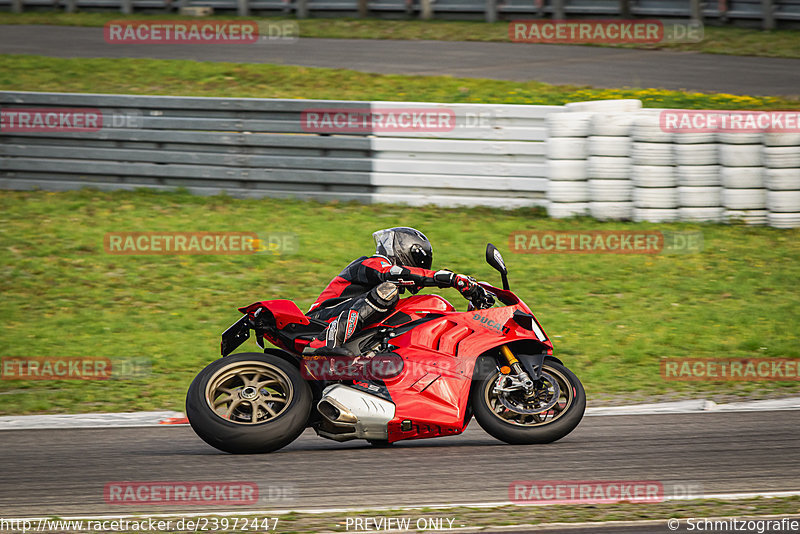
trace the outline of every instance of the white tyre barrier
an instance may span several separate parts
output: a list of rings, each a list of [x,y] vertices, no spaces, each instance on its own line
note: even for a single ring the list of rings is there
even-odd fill
[[[633,212],[633,220],[637,222],[670,222],[677,221],[679,216],[678,213],[678,209],[656,209],[638,208],[634,207]]]
[[[746,145],[726,144],[719,144],[719,161],[723,166],[734,167],[750,167],[763,165],[763,146],[759,144]]]
[[[707,143],[703,144],[674,144],[675,160],[678,165],[713,165],[717,163],[718,156],[717,145],[713,143]]]
[[[717,132],[717,142],[729,144],[761,144],[763,141],[763,132]]]
[[[763,225],[767,223],[768,210],[725,210],[723,214],[723,220],[727,222],[736,223],[742,223],[748,225]]]
[[[800,168],[800,147],[796,146],[779,146],[777,147],[769,146],[763,148],[764,154],[764,163],[766,167],[773,168]]]
[[[762,210],[766,208],[766,189],[723,189],[722,194],[722,205],[729,210]]]
[[[756,189],[764,187],[764,167],[722,167],[720,172],[721,182],[725,188],[734,189]]]
[[[673,165],[675,161],[671,143],[660,143],[635,141],[633,144],[632,153],[633,164],[638,165]]]
[[[722,187],[716,186],[680,186],[678,189],[679,202],[681,207],[721,207],[721,199]]]
[[[552,113],[547,116],[546,123],[549,137],[587,137],[590,133],[590,125],[591,113]]]
[[[634,114],[630,113],[595,113],[591,119],[591,135],[600,136],[624,136],[629,137],[632,129],[634,118]]]
[[[576,203],[564,203],[550,202],[547,207],[548,215],[552,218],[558,218],[556,219],[578,216],[582,216],[588,214],[588,202]]]
[[[657,166],[633,165],[631,173],[631,178],[634,186],[639,187],[673,187],[677,186],[677,175],[675,171],[676,168],[671,166]]]
[[[796,228],[800,227],[800,213],[776,213],[772,212],[767,215],[768,225],[776,228]]]
[[[587,164],[586,160],[547,160],[547,167],[548,168],[547,175],[549,180],[566,181],[585,181],[587,178]]]
[[[680,207],[678,210],[679,219],[682,221],[705,222],[718,222],[722,220],[724,209],[718,206],[716,207]]]
[[[547,197],[551,202],[564,202],[568,203],[585,202],[590,201],[588,187],[586,182],[570,181],[549,181]]]
[[[591,201],[602,202],[629,202],[632,197],[633,186],[629,180],[602,180],[590,179],[588,182],[589,193]]]
[[[685,186],[718,186],[721,182],[721,173],[722,167],[715,165],[684,165],[676,167],[676,172],[678,185]]]
[[[671,209],[679,206],[678,188],[634,188],[632,197],[633,199],[634,207],[639,208]]]
[[[659,112],[646,111],[636,114],[631,131],[631,135],[634,141],[657,143],[671,143],[676,134],[663,130],[661,126]]]
[[[684,144],[695,144],[714,143],[717,141],[716,134],[713,132],[700,133],[702,132],[675,132],[673,139],[673,143]]]
[[[766,196],[766,206],[771,213],[800,213],[800,190],[795,191],[767,191]]]
[[[591,216],[599,220],[631,220],[633,213],[633,206],[632,202],[599,202],[593,201],[589,203],[589,212]]]
[[[588,156],[587,147],[587,138],[583,137],[551,137],[546,140],[546,158],[553,160],[584,160]]]
[[[800,190],[800,168],[774,169],[765,169],[764,184],[769,190]]]
[[[764,134],[764,146],[794,146],[800,148],[800,133],[788,132],[768,132]]]
[[[588,154],[591,156],[604,156],[627,157],[630,155],[632,142],[629,137],[610,137],[593,135],[588,138]]]
[[[590,156],[587,161],[587,174],[589,179],[604,179],[629,180],[631,171],[631,164],[629,158],[604,156]]]

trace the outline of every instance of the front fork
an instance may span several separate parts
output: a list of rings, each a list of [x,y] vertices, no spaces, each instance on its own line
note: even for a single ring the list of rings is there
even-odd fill
[[[526,393],[531,394],[533,391],[534,383],[529,373],[525,370],[520,362],[516,357],[508,346],[504,344],[500,348],[500,352],[507,361],[511,369],[520,379],[520,383],[525,388]]]

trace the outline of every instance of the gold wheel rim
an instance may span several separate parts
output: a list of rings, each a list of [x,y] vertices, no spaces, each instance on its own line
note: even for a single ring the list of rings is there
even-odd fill
[[[232,363],[217,371],[209,380],[206,387],[206,399],[209,407],[220,418],[239,424],[250,425],[268,422],[280,416],[289,406],[295,393],[290,379],[282,370],[266,362],[247,361]]]
[[[525,414],[513,411],[502,404],[497,396],[493,391],[495,383],[500,375],[499,371],[493,375],[484,388],[484,399],[492,414],[503,422],[517,426],[527,428],[537,427],[550,424],[559,419],[567,412],[574,401],[575,395],[574,388],[564,374],[546,365],[542,370],[554,377],[558,384],[560,390],[558,400],[554,406],[545,412],[534,414]]]

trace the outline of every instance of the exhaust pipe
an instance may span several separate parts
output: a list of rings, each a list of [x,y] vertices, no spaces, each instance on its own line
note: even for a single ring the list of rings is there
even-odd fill
[[[334,424],[339,424],[343,423],[348,424],[355,424],[359,419],[344,406],[333,398],[327,397],[318,402],[317,409],[319,410],[320,414]]]
[[[388,423],[395,417],[395,404],[383,398],[340,384],[334,384],[326,388],[321,399],[317,404],[317,409],[324,419],[322,425],[315,429],[319,435],[337,441],[346,441],[352,439],[367,439],[384,440],[388,439]]]

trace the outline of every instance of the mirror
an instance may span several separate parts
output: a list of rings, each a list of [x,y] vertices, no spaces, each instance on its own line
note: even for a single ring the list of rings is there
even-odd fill
[[[486,260],[490,265],[501,273],[503,289],[507,290],[509,289],[509,285],[507,277],[507,268],[500,253],[494,245],[488,242],[486,250]]]
[[[488,242],[486,250],[486,260],[491,266],[497,270],[502,274],[507,274],[507,269],[503,259],[500,253],[494,245]]]

